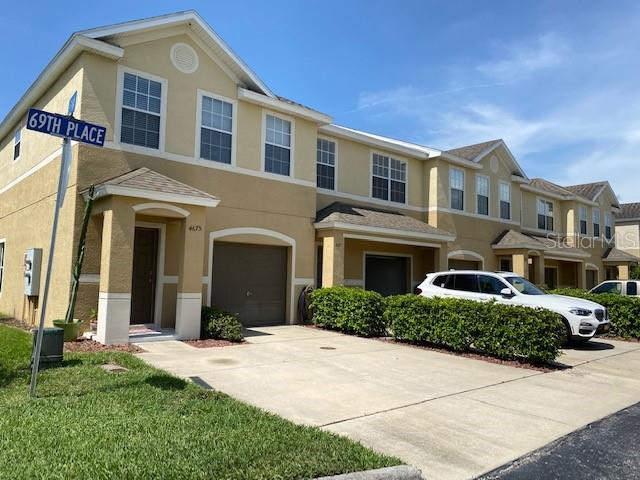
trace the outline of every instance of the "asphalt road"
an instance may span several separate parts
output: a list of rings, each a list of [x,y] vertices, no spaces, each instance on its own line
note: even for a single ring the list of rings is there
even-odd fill
[[[640,479],[640,402],[630,407],[589,425],[558,440],[532,453],[479,478],[484,480],[495,479],[522,480],[541,479],[585,480],[596,479]],[[585,399],[585,401],[597,401],[597,399]]]

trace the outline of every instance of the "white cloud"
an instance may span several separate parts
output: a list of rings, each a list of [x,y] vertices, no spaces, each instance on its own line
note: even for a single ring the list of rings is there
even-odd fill
[[[476,66],[476,70],[489,77],[503,81],[512,81],[537,71],[548,69],[562,65],[569,58],[570,48],[564,39],[553,33],[547,33],[528,42],[509,46],[503,49],[502,57],[497,59],[485,62]]]

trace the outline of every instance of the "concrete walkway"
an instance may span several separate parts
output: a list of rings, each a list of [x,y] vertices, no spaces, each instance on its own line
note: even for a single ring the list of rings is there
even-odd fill
[[[580,349],[566,349],[559,361],[574,368],[547,373],[495,364],[422,349],[347,336],[300,326],[253,328],[246,344],[221,348],[198,349],[176,341],[141,344],[148,353],[138,355],[151,364],[215,389],[299,423],[314,425],[349,437],[382,452],[394,455],[419,468],[429,479],[467,479],[492,470],[586,424],[640,401],[640,344],[598,340]]]

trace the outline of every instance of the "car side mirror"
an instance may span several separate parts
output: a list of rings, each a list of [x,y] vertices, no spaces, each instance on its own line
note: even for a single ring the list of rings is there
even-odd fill
[[[511,298],[515,295],[512,290],[506,287],[500,291],[501,296],[505,298]]]

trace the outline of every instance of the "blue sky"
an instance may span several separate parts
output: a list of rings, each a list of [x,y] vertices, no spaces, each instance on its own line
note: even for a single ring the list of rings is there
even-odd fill
[[[0,116],[5,114],[73,31],[191,8],[195,8],[272,89],[280,94],[333,115],[336,123],[442,149],[502,137],[530,176],[542,176],[565,185],[608,178],[623,202],[640,201],[640,87],[640,2],[617,0],[613,9],[610,2],[582,1],[476,1],[324,0],[219,2],[119,1],[97,2],[67,0],[63,2],[30,2],[28,8],[4,8],[0,23],[5,38],[0,47],[7,70],[0,78]]]

